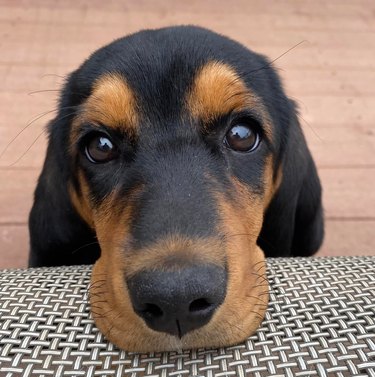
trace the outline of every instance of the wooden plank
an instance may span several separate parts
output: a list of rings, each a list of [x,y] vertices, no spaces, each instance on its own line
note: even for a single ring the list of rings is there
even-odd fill
[[[237,40],[256,52],[266,55],[271,60],[278,59],[273,65],[283,71],[289,71],[295,69],[303,70],[307,68],[311,69],[332,70],[362,70],[370,73],[374,68],[373,53],[370,49],[355,48],[351,45],[339,50],[333,50],[328,46],[324,51],[311,45],[301,46],[287,53],[289,49],[304,40],[303,36],[286,39],[283,45],[275,45],[262,42],[262,37],[251,39],[245,38],[217,27],[205,25],[209,28]],[[62,36],[58,38],[63,42],[63,46],[57,45],[54,40],[49,42],[42,38],[37,40],[38,44],[32,45],[27,48],[23,46],[22,41],[12,44],[5,41],[3,43],[7,49],[0,62],[0,66],[8,67],[12,65],[15,69],[31,66],[42,66],[47,68],[48,73],[54,73],[58,71],[69,72],[76,68],[92,52],[116,39],[142,29],[144,25],[139,24],[132,29],[123,29],[111,31],[105,35],[101,34],[97,36],[88,35],[86,40],[82,38],[80,42]],[[47,56],[42,57],[43,52],[48,52]],[[40,44],[46,45],[41,49]],[[167,25],[154,25],[158,27]],[[283,53],[287,54],[281,57]]]
[[[303,48],[306,52],[311,48],[317,49],[321,54],[328,47],[334,46],[333,50],[337,52],[345,49],[350,46],[357,51],[375,48],[375,42],[373,36],[373,28],[359,28],[354,34],[355,24],[345,29],[316,28],[297,29],[298,25],[288,25],[288,21],[293,22],[294,18],[289,18],[281,25],[274,16],[260,15],[249,27],[249,33],[244,34],[241,22],[248,20],[248,15],[243,12],[233,14],[238,18],[236,24],[231,23],[231,19],[213,19],[205,26],[229,35],[245,44],[259,48],[263,46],[281,48],[289,48],[300,41],[307,40]],[[89,41],[89,46],[96,42],[108,40],[109,37],[123,35],[145,28],[145,24],[138,19],[135,23],[130,21],[124,28],[123,15],[115,11],[98,11],[91,8],[86,11],[78,9],[73,18],[84,17],[89,21],[82,23],[72,20],[68,21],[71,12],[66,13],[53,9],[40,9],[37,19],[29,23],[25,15],[21,15],[24,27],[15,34],[7,36],[6,42],[17,48],[22,41],[29,38],[27,31],[29,27],[37,22],[34,36],[36,40],[43,39],[48,43],[47,49],[51,48],[56,37],[71,40],[75,45],[85,40]],[[202,17],[206,18],[207,14],[202,13],[195,15],[191,12],[183,14],[169,14],[175,18],[190,19]],[[278,22],[277,33],[265,33],[267,22]],[[154,17],[151,21],[151,27],[155,28],[165,26],[165,21]],[[103,33],[103,15],[107,16],[105,22],[111,25],[104,35]],[[3,21],[2,29],[10,28],[13,20],[9,19]],[[138,18],[140,14],[130,10],[129,19],[133,15]],[[144,16],[152,18],[153,12],[145,11]],[[74,34],[78,29],[83,33],[78,37]],[[39,46],[38,50],[45,46]],[[342,19],[343,24],[346,19]],[[232,27],[228,28],[230,23]],[[44,34],[48,31],[48,35]]]
[[[0,252],[1,256],[0,261],[0,269],[9,268],[23,268],[27,267],[28,254],[29,248],[29,238],[27,225],[24,224],[20,225],[0,225]]]
[[[203,3],[197,0],[192,0],[187,3],[181,0],[173,2],[173,8],[168,0],[158,0],[152,9],[147,2],[133,2],[130,7],[127,3],[117,2],[104,3],[100,0],[84,1],[68,1],[53,3],[46,1],[34,1],[27,8],[19,6],[19,2],[9,1],[3,5],[7,10],[11,10],[19,16],[21,12],[32,21],[40,15],[34,9],[44,10],[51,9],[62,14],[66,13],[70,15],[68,19],[61,17],[51,21],[68,21],[75,20],[73,11],[84,10],[93,12],[124,11],[138,13],[148,13],[168,15],[175,13],[213,14],[231,11],[239,14],[243,13],[257,21],[256,15],[273,16],[278,18],[280,23],[286,23],[285,19],[296,19],[297,26],[301,29],[311,27],[315,24],[324,24],[328,23],[334,25],[336,20],[330,16],[335,15],[338,20],[343,18],[354,23],[357,19],[358,25],[363,27],[367,25],[360,16],[368,17],[374,8],[374,4],[371,0],[363,1],[332,1],[328,2],[322,1],[306,2],[284,1],[270,1],[264,2],[241,0],[231,3],[220,1],[208,0]],[[337,24],[340,29],[347,27],[347,23]],[[106,22],[106,18],[101,18],[102,23]],[[89,17],[84,21],[89,22]]]
[[[19,223],[24,224],[27,222],[28,214],[31,208],[33,198],[33,194],[39,173],[39,169],[8,169],[10,170],[0,169],[1,176],[0,195],[0,224],[10,224]]]
[[[350,128],[337,127],[321,128],[314,129],[313,126],[302,123],[305,134],[311,151],[318,166],[322,168],[329,167],[331,168],[336,167],[340,168],[349,167],[361,167],[370,166],[375,167],[375,131],[372,126],[364,126],[359,124]]]
[[[333,95],[326,95],[322,89],[321,95],[307,96],[302,93],[297,93],[293,98],[296,102],[299,108],[302,118],[301,123],[305,128],[307,132],[310,129],[317,129],[333,127],[334,128],[340,127],[341,128],[363,127],[374,132],[375,106],[375,96],[370,96],[356,97],[353,95],[339,98]]]
[[[270,6],[256,7],[256,3],[249,1],[236,9],[231,3],[230,10],[238,22],[233,23],[231,18],[207,17],[219,11],[224,2],[219,2],[211,9],[204,8],[200,1],[191,1],[187,9],[179,9],[179,2],[173,7],[161,7],[151,10],[145,6],[127,8],[127,22],[124,26],[123,15],[113,3],[106,7],[84,7],[78,3],[73,9],[45,5],[30,7],[12,7],[12,13],[5,7],[0,9],[3,15],[2,26],[4,30],[12,30],[14,22],[22,20],[23,27],[17,28],[17,33],[9,32],[3,42],[8,47],[3,51],[21,64],[34,61],[45,64],[49,62],[56,64],[57,59],[67,64],[72,58],[76,62],[77,56],[85,57],[88,52],[113,39],[144,27],[158,27],[172,23],[200,23],[225,33],[262,52],[268,53],[275,47],[275,57],[305,38],[308,42],[304,49],[306,58],[301,67],[305,67],[306,61],[322,67],[333,64],[346,65],[351,61],[351,67],[360,67],[364,62],[370,63],[367,68],[373,68],[374,27],[368,22],[364,22],[373,8],[373,3],[366,4],[366,13],[359,3],[351,12],[347,10],[353,8],[351,4],[336,5],[335,8],[321,4],[321,12],[316,13],[317,6],[302,7],[292,6],[287,2],[281,6],[279,2],[275,2]],[[289,59],[287,66],[294,62],[298,64],[302,54],[288,54]],[[23,41],[30,39],[29,30],[33,25],[33,40],[31,45],[25,46]],[[69,42],[70,49],[66,49],[63,43],[56,44],[56,40]],[[269,24],[274,26],[276,33],[269,33]],[[252,23],[248,23],[249,16],[248,7],[253,16]],[[243,26],[246,22],[249,32],[243,33]],[[154,17],[160,12],[163,17]],[[292,8],[293,14],[285,10]],[[64,54],[56,54],[64,49]],[[342,16],[339,10],[345,10]],[[103,34],[103,26],[107,30]]]
[[[370,219],[375,220],[375,192],[374,188],[375,168],[364,168],[330,169],[320,169],[319,173],[321,178],[324,192],[324,206],[326,217],[338,219]]]
[[[375,76],[369,72],[360,72],[356,71],[335,73],[331,72],[324,72],[321,70],[306,70],[300,70],[288,71],[288,74],[283,73],[285,78],[284,82],[288,93],[294,94],[302,93],[305,95],[315,95],[319,94],[340,97],[352,97],[375,96]]]
[[[346,221],[326,220],[326,232],[324,244],[316,256],[337,256],[354,255],[361,256],[365,255],[370,256],[375,256],[375,240],[374,236],[375,224],[375,220],[367,221],[352,220]]]

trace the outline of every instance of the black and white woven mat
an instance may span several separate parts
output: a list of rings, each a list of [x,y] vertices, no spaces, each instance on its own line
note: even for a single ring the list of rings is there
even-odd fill
[[[170,376],[179,377],[218,376],[264,376],[375,377],[375,257],[295,259],[271,259],[267,260],[271,297],[266,317],[257,333],[245,342],[236,346],[219,349],[203,349],[169,353],[135,354],[122,351],[106,341],[94,325],[90,312],[87,290],[92,268],[83,266],[21,270],[7,270],[0,272],[0,377],[33,376],[44,377],[77,376],[90,377],[129,376],[133,377]]]

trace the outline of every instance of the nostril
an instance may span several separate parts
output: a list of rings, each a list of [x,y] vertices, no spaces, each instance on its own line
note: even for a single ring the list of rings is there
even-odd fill
[[[159,318],[163,316],[163,312],[161,308],[158,306],[154,304],[148,303],[146,303],[142,309],[138,311],[140,315],[146,318]]]
[[[193,313],[196,312],[202,312],[212,307],[212,305],[204,298],[199,298],[201,299],[197,299],[191,302],[189,306],[189,311]]]
[[[210,321],[216,310],[225,300],[226,292],[227,273],[225,268],[214,265],[194,265],[174,270],[146,270],[138,273],[126,280],[132,305],[135,312],[145,323],[150,329],[181,337],[189,332],[202,327]]]

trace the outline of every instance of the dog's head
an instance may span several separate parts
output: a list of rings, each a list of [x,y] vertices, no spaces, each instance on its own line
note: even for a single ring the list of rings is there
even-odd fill
[[[268,256],[310,254],[318,248],[322,237],[322,228],[319,180],[298,123],[293,104],[283,93],[278,77],[265,58],[224,37],[200,28],[178,27],[138,33],[116,41],[93,54],[68,80],[61,97],[59,114],[50,126],[50,140],[45,164],[38,186],[30,221],[32,247],[31,264],[65,264],[93,262],[100,255],[94,266],[90,290],[92,311],[98,327],[114,343],[128,350],[151,351],[226,345],[241,341],[256,330],[267,308],[268,292],[263,249]]]

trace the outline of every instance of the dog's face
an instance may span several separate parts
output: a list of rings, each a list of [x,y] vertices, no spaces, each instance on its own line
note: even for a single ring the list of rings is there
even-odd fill
[[[70,77],[62,97],[60,114],[52,124],[49,152],[40,186],[52,181],[48,166],[53,159],[60,167],[70,214],[79,218],[80,224],[95,236],[100,247],[100,258],[95,262],[90,290],[92,311],[99,329],[113,342],[126,350],[143,351],[157,351],[234,344],[244,339],[256,330],[267,308],[268,286],[265,274],[264,254],[259,245],[278,241],[267,236],[276,227],[266,228],[265,216],[272,206],[280,206],[278,199],[287,173],[283,165],[289,161],[284,157],[292,127],[298,128],[292,104],[283,93],[276,75],[264,58],[225,38],[199,28],[183,27],[141,32],[117,41],[95,53]],[[294,147],[308,153],[299,130]],[[74,233],[75,245],[85,249],[86,238]],[[298,188],[297,193],[291,193],[289,202],[297,201],[301,195]],[[271,244],[269,255],[279,245]],[[299,189],[304,177],[296,180]],[[59,143],[60,152],[52,152]],[[292,232],[289,250],[295,237]]]

